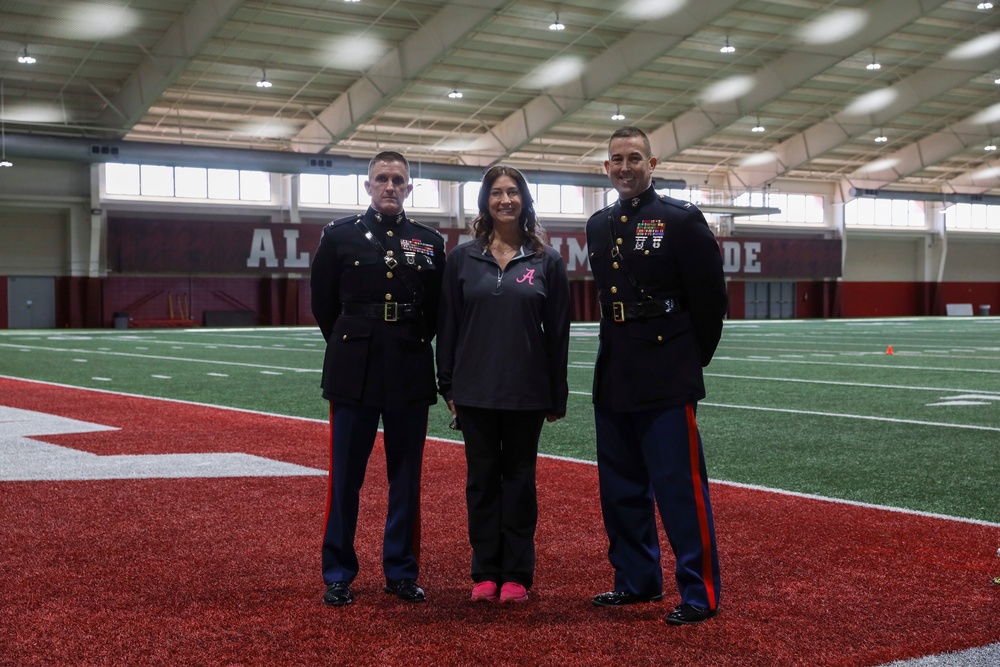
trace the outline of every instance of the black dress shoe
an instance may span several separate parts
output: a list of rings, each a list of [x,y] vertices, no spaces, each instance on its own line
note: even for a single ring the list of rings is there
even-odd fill
[[[414,579],[399,579],[401,580],[388,581],[384,588],[384,592],[391,594],[404,601],[414,603],[426,602],[426,598],[423,589],[416,585]]]
[[[353,603],[353,597],[348,584],[345,582],[334,582],[327,587],[322,600],[323,604],[331,606],[343,606]]]
[[[678,625],[693,624],[702,622],[718,614],[719,610],[714,610],[686,603],[682,603],[675,608],[665,619],[667,624]]]
[[[663,596],[662,593],[653,595],[639,595],[626,591],[611,591],[595,596],[592,601],[592,605],[602,607],[621,606],[639,603],[652,602],[662,600]]]

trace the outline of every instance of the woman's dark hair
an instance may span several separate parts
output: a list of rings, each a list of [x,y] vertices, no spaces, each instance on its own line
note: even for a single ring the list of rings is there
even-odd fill
[[[519,225],[523,236],[531,242],[532,250],[537,253],[543,251],[547,239],[547,235],[537,218],[532,197],[526,180],[519,170],[511,166],[497,165],[487,170],[483,177],[478,199],[479,214],[470,224],[470,232],[484,249],[490,243],[494,228],[494,223],[489,213],[489,195],[494,183],[502,176],[508,176],[514,180],[519,190],[522,202],[522,207]]]

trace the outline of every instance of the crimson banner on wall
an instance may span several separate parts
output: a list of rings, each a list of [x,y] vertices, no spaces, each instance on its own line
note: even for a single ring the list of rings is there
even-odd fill
[[[158,220],[111,217],[108,226],[108,260],[110,270],[115,273],[250,274],[307,273],[324,225],[314,223],[288,224],[186,220]],[[746,279],[767,278],[823,279],[841,276],[841,240],[812,239],[723,237],[718,240],[727,276]],[[584,232],[551,232],[550,243],[563,254],[571,277],[586,277],[590,272]],[[441,229],[449,249],[469,238],[465,229]]]

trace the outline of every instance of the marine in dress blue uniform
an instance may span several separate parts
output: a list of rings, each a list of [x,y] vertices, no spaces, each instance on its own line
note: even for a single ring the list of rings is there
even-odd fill
[[[702,444],[696,421],[697,401],[705,397],[702,368],[710,362],[720,339],[728,301],[719,246],[700,211],[693,204],[656,194],[650,179],[655,163],[645,133],[628,126],[612,135],[606,168],[620,199],[592,216],[586,225],[589,257],[601,304],[600,341],[593,388],[601,507],[609,540],[609,558],[615,573],[613,590],[593,598],[596,606],[615,606],[662,599],[663,587],[656,519],[657,506],[676,561],[675,575],[681,602],[665,619],[671,624],[698,623],[718,613],[721,588],[714,524]]]
[[[443,238],[438,231],[406,217],[401,205],[411,188],[405,159],[397,153],[381,153],[372,160],[369,176],[372,204],[365,213],[340,219],[325,226],[311,271],[312,311],[327,343],[321,383],[324,397],[330,401],[331,438],[328,507],[322,545],[322,576],[327,587],[323,602],[337,607],[354,601],[349,586],[359,572],[354,543],[359,506],[359,495],[379,424],[382,419],[389,491],[382,557],[387,592],[410,602],[423,602],[425,593],[415,583],[418,576],[420,477],[429,406],[436,402],[436,385],[431,342],[435,332],[445,258]]]

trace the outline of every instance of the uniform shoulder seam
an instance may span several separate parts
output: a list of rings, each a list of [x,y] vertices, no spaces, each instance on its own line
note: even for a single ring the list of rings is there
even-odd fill
[[[437,229],[426,224],[422,223],[410,218],[409,222],[415,225],[431,231],[443,239],[443,234]]]

